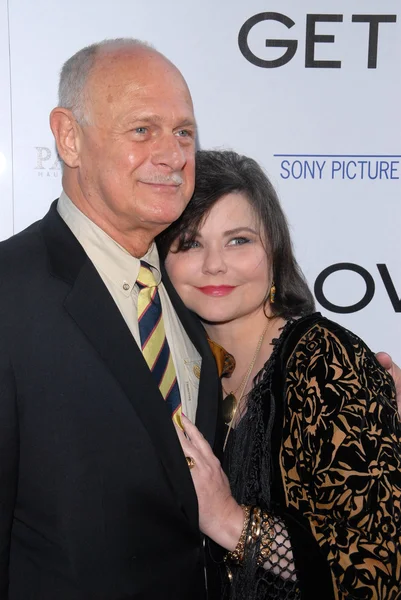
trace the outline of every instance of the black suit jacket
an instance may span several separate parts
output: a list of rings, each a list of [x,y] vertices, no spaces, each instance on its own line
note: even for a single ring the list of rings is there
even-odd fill
[[[166,406],[142,356],[110,294],[79,243],[57,213],[55,202],[44,219],[0,245],[0,600],[44,600],[205,599],[203,543],[198,528],[198,507],[192,480]],[[215,364],[200,324],[184,307],[164,272],[164,283],[184,327],[203,358],[196,424],[213,446],[217,420],[218,377]]]

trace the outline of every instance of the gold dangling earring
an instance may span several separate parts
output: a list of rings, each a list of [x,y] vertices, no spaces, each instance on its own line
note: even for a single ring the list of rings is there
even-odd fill
[[[273,304],[275,302],[276,288],[273,280],[270,290],[270,303]]]

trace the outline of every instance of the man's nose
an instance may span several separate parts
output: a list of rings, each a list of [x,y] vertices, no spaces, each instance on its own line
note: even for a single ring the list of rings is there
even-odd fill
[[[161,166],[165,166],[174,171],[179,171],[183,169],[186,163],[187,158],[185,150],[181,145],[179,139],[173,133],[168,135],[164,135],[153,144],[152,161],[155,165]]]

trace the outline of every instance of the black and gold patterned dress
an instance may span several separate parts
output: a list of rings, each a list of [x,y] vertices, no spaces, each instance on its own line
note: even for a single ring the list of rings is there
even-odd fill
[[[361,339],[347,330],[316,313],[285,325],[271,357],[256,379],[254,387],[248,398],[247,411],[230,440],[225,459],[234,496],[241,503],[259,505],[273,514],[282,537],[286,542],[281,549],[273,548],[271,563],[266,570],[255,566],[255,555],[246,556],[244,565],[235,569],[233,585],[226,584],[224,597],[245,600],[270,598],[312,600],[393,600],[401,598],[401,423],[398,415],[393,381]]]

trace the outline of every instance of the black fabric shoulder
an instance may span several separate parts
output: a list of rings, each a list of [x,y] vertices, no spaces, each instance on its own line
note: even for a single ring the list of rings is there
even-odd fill
[[[346,349],[349,351],[352,358],[353,348],[355,344],[367,350],[380,368],[380,364],[376,360],[373,352],[365,342],[358,336],[343,326],[323,316],[318,312],[299,319],[294,322],[291,329],[283,342],[280,353],[280,360],[276,367],[276,377],[281,372],[282,382],[285,378],[285,372],[289,361],[298,343],[308,331],[317,325],[337,336]]]

